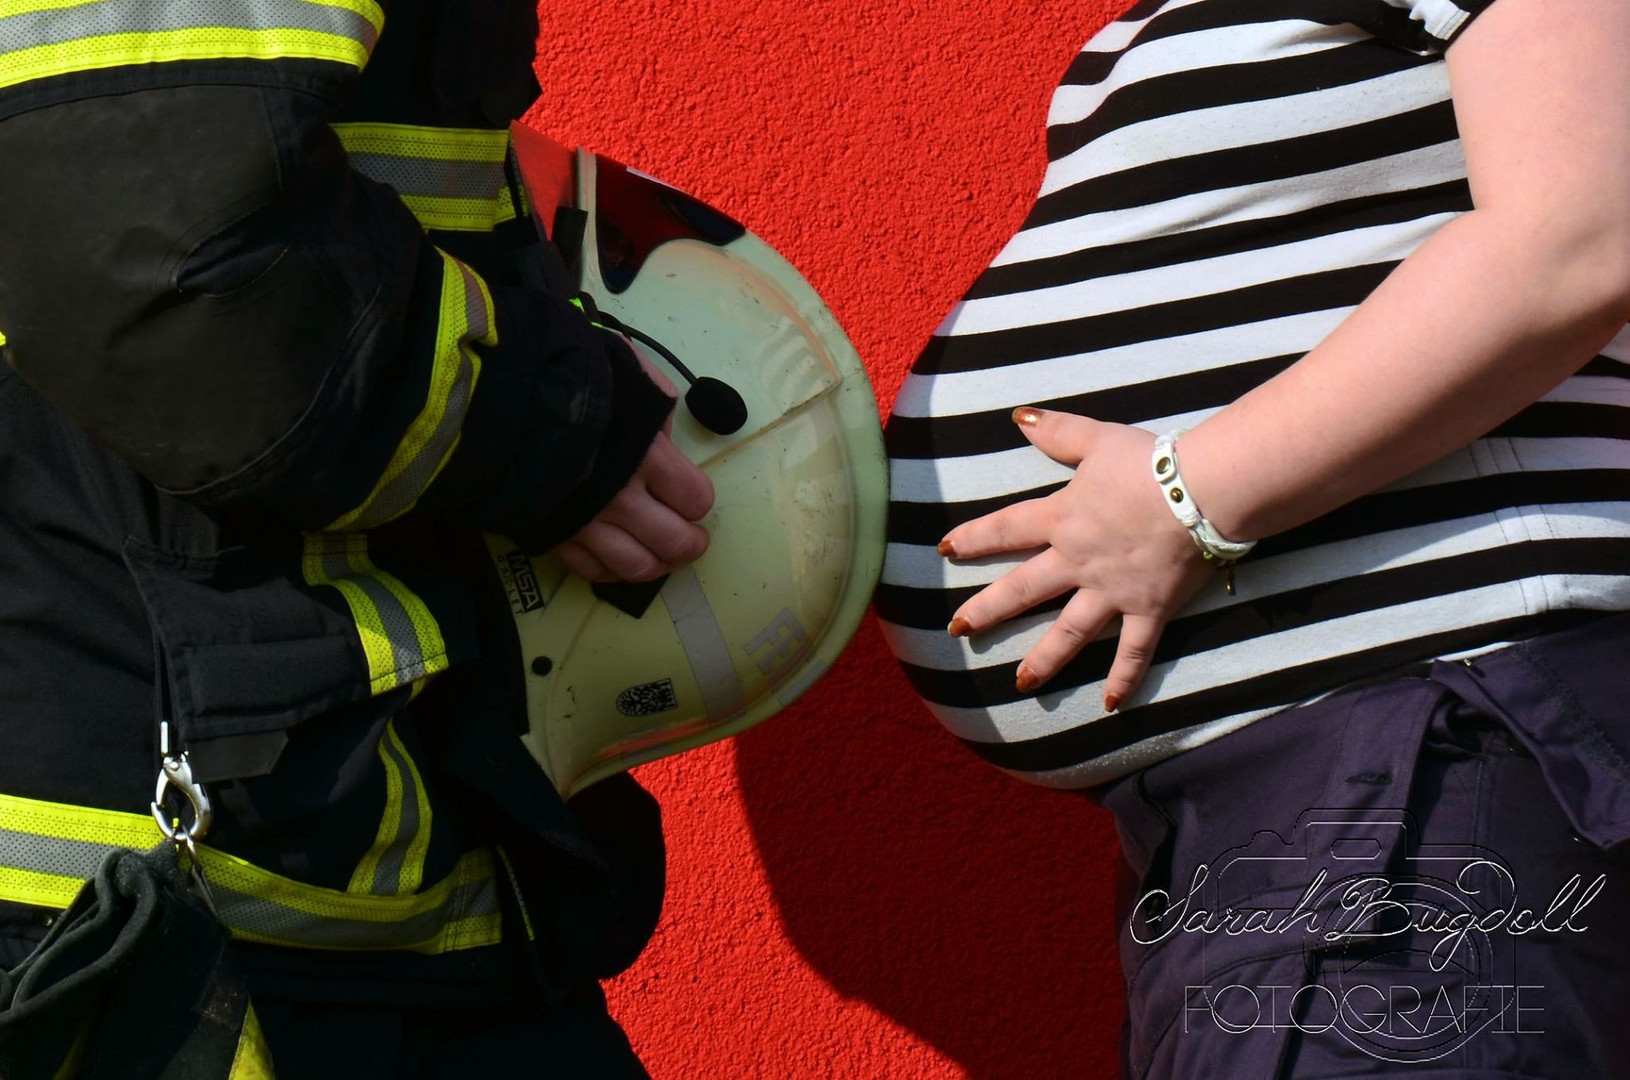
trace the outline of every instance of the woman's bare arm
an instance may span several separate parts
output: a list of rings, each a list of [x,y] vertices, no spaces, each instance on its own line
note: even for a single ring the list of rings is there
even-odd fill
[[[1447,65],[1476,208],[1440,230],[1407,259],[1328,339],[1297,363],[1182,437],[1183,470],[1200,507],[1226,537],[1252,540],[1297,526],[1440,458],[1498,425],[1576,371],[1630,319],[1630,6],[1620,0],[1499,0],[1448,50]]]
[[[1619,0],[1498,0],[1449,48],[1448,68],[1476,208],[1438,231],[1397,268],[1331,336],[1294,365],[1186,433],[1180,441],[1184,473],[1196,503],[1226,537],[1252,540],[1300,525],[1463,447],[1537,399],[1587,362],[1630,318],[1630,62],[1630,6]],[[953,529],[941,549],[962,558],[1041,547],[1045,550],[967,601],[951,625],[953,634],[984,630],[1048,598],[1076,590],[1067,607],[1017,670],[1021,691],[1043,683],[1118,616],[1122,620],[1116,658],[1105,684],[1105,705],[1112,709],[1141,683],[1164,626],[1209,576],[1148,475],[1149,433],[1059,413],[1042,413],[1021,425],[1033,444],[1078,469],[1075,479],[1057,494],[1011,507]]]

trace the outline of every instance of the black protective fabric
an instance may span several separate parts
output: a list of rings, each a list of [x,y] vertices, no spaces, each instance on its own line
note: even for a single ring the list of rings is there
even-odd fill
[[[514,738],[524,719],[512,624],[478,533],[499,531],[538,551],[569,535],[623,487],[672,407],[624,345],[517,271],[539,238],[526,218],[480,233],[423,230],[392,190],[352,172],[329,124],[354,121],[501,130],[534,99],[535,6],[527,0],[390,0],[386,27],[364,76],[339,63],[236,60],[159,63],[54,77],[0,89],[0,330],[9,337],[0,374],[0,794],[138,813],[152,796],[159,717],[209,764],[217,816],[209,843],[300,882],[341,889],[378,832],[387,784],[377,745],[389,721],[422,771],[433,814],[423,881],[436,882],[473,846],[501,839],[527,889],[537,946],[511,921],[503,945],[442,954],[311,952],[233,944],[253,991],[270,1001],[411,1009],[510,1000],[524,987],[557,1004],[634,957],[661,908],[662,839],[654,804],[631,780],[610,785],[586,808],[565,806]],[[448,668],[409,705],[406,686],[375,696],[350,611],[337,589],[305,583],[301,536],[362,502],[425,400],[439,316],[441,248],[464,262],[492,287],[500,344],[475,347],[482,365],[457,452],[411,514],[369,533],[368,557],[426,603],[444,638]],[[0,903],[0,957],[36,933],[30,912]]]
[[[251,229],[270,232],[279,190],[277,147],[257,88],[211,87],[158,90],[80,102],[32,112],[0,123],[0,151],[8,161],[32,161],[32,168],[7,168],[0,177],[0,205],[9,242],[0,258],[0,322],[11,341],[11,365],[60,411],[156,482],[175,489],[197,487],[247,466],[300,421],[325,378],[346,353],[347,310],[310,250],[285,232],[268,242],[227,245],[226,237]],[[415,246],[399,243],[394,256],[412,258]],[[357,293],[376,291],[378,280],[361,280]],[[202,244],[211,265],[192,265]]]
[[[279,1075],[308,1080],[445,1080],[457,1077],[501,1078],[547,1077],[553,1080],[644,1080],[648,1077],[618,1025],[607,1014],[599,988],[590,985],[570,999],[550,1007],[526,999],[481,1008],[459,1005],[429,1011],[336,1006],[289,1005],[257,1002],[257,1012]]]
[[[506,345],[483,364],[482,387],[474,400],[459,449],[421,503],[422,513],[453,516],[460,524],[506,535],[530,553],[540,553],[575,534],[628,482],[676,403],[649,379],[625,341],[575,318],[581,313],[558,297],[516,288],[494,289],[501,339]],[[583,439],[582,432],[611,424],[612,432],[598,442]],[[583,380],[582,369],[591,357],[600,368],[592,387]],[[561,410],[569,412],[571,423],[539,423],[539,418]],[[456,511],[455,506],[479,492],[479,506]],[[536,317],[539,312],[550,312],[555,324]]]
[[[319,529],[365,501],[425,402],[435,364],[445,262],[392,190],[353,174],[322,110],[307,95],[278,95],[264,88],[207,86],[153,90],[55,105],[0,122],[0,157],[33,165],[0,173],[0,220],[9,241],[0,252],[0,323],[9,338],[8,360],[53,406],[161,488],[209,505],[248,507],[300,528]],[[500,343],[485,350],[457,462],[419,503],[418,512],[455,525],[555,543],[555,508],[566,498],[598,508],[627,481],[672,404],[637,369],[618,383],[623,351],[557,297],[494,280]]]
[[[427,692],[424,705],[435,707],[439,698],[459,703],[453,722],[421,724],[423,759],[443,786],[458,793],[463,817],[501,846],[526,902],[537,940],[523,968],[526,978],[557,998],[583,981],[613,977],[631,965],[656,927],[665,889],[665,853],[660,809],[655,799],[626,773],[611,777],[563,802],[517,737],[528,728],[525,712],[514,706],[524,696],[524,673],[518,639],[506,631],[513,617],[490,560],[479,552],[467,552],[471,575],[491,576],[491,587],[480,590],[476,616],[479,636],[494,643],[476,663],[464,666]]]
[[[127,1080],[161,1076],[166,1080],[223,1080],[231,1071],[249,1002],[247,992],[228,951],[226,936],[178,861],[174,848],[166,844],[147,854],[119,850],[108,856],[71,906],[60,916],[33,954],[10,971],[0,970],[0,1075],[9,1080],[54,1078],[71,1055],[75,1080]]]
[[[428,235],[391,189],[353,172],[330,123],[352,120],[501,130],[529,104],[536,86],[529,66],[536,14],[521,0],[471,6],[436,0],[396,0],[366,77],[346,64],[249,60],[137,65],[122,69],[117,93],[98,74],[60,76],[0,90],[0,160],[28,163],[0,171],[0,325],[9,339],[7,361],[57,409],[161,488],[212,506],[248,508],[300,528],[319,529],[365,501],[425,401],[435,360],[444,266],[437,245],[468,261],[493,287],[501,342],[487,349],[456,463],[419,503],[417,513],[457,526],[527,538],[528,546],[556,542],[561,502],[603,506],[628,479],[664,419],[663,396],[644,378],[614,377],[629,365],[577,310],[508,276],[508,251],[537,240],[523,219],[476,241],[459,234]]]

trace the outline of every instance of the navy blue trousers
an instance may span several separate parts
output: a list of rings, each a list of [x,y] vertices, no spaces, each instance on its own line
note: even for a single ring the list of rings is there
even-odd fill
[[[1462,662],[1435,661],[1419,675],[1369,683],[1281,713],[1099,789],[1093,796],[1113,812],[1127,863],[1118,927],[1128,1006],[1122,1068],[1127,1077],[1240,1080],[1373,1076],[1487,1078],[1630,1077],[1630,756],[1630,613],[1617,613]]]

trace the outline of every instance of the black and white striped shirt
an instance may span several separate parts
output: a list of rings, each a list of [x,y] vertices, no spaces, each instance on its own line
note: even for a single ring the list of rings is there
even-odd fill
[[[1486,0],[1146,0],[1098,34],[1076,58],[1052,102],[1047,131],[1050,166],[1029,218],[935,333],[897,399],[887,433],[893,481],[889,552],[876,607],[910,679],[946,726],[991,763],[1043,784],[1080,787],[1111,779],[1352,682],[1428,658],[1473,655],[1605,610],[1630,609],[1630,333],[1624,333],[1574,377],[1474,444],[1307,525],[1264,540],[1238,570],[1238,596],[1208,585],[1168,626],[1143,687],[1113,715],[1100,708],[1115,638],[1095,641],[1034,699],[1014,690],[1015,668],[1064,604],[1062,598],[970,641],[945,634],[955,608],[1024,557],[949,564],[934,546],[956,524],[1061,487],[1071,473],[1030,447],[1008,417],[1014,406],[1039,405],[1164,432],[1191,427],[1299,359],[1332,331],[1406,255],[1471,204],[1442,52]]]

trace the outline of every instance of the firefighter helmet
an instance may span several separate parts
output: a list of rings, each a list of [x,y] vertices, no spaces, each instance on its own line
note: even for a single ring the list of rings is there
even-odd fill
[[[877,581],[884,552],[887,470],[876,401],[857,352],[810,284],[774,250],[731,219],[660,181],[584,150],[572,152],[518,124],[513,138],[528,205],[604,318],[692,386],[674,420],[672,438],[715,484],[710,547],[701,559],[650,585],[593,586],[547,556],[528,557],[499,536],[487,541],[512,605],[524,663],[529,730],[522,740],[564,796],[613,773],[739,732],[786,707],[823,674],[855,632]]]

